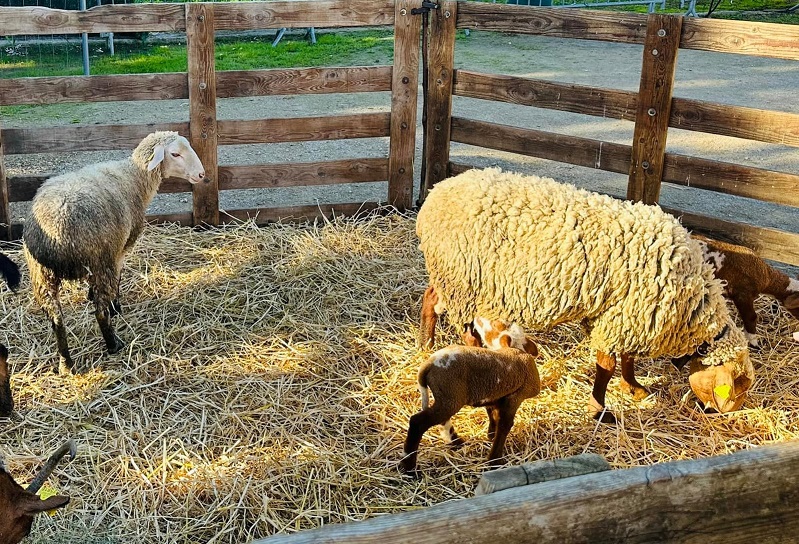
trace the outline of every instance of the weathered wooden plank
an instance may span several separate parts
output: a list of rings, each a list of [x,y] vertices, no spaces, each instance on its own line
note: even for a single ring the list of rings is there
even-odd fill
[[[145,136],[155,131],[168,130],[180,132],[183,136],[189,136],[189,123],[162,123],[139,125],[94,125],[22,128],[6,129],[6,154],[57,153],[65,152],[128,149],[134,149]]]
[[[215,26],[215,8],[213,3],[188,3],[186,7],[186,25],[188,64],[189,104],[190,130],[192,146],[204,165],[206,178],[203,182],[192,185],[193,201],[193,225],[217,225],[219,221],[219,193],[217,174],[218,161],[216,99],[215,58],[214,30]]]
[[[409,208],[412,204],[413,178],[417,109],[419,63],[419,41],[421,25],[421,17],[411,13],[412,9],[421,7],[421,0],[395,0],[395,23],[394,64],[392,83],[388,196],[388,202],[401,210]]]
[[[115,75],[105,76],[77,76],[0,79],[0,105],[43,104],[143,100],[182,99],[188,98],[188,86],[186,74],[174,73],[158,74]]]
[[[799,114],[764,110],[674,97],[672,101],[670,120],[671,127],[689,130],[799,147]]]
[[[223,3],[216,7],[216,30],[250,30],[272,28],[322,27],[326,28],[392,25],[394,21],[394,11],[392,2],[375,2],[371,0],[318,0],[311,2],[284,1]]]
[[[685,186],[711,190],[718,192],[751,198],[786,205],[799,206],[799,175],[756,168],[730,163],[676,154],[667,153],[665,157],[665,166],[663,174],[663,181]]]
[[[749,247],[763,258],[792,265],[799,266],[799,234],[763,227],[709,217],[666,207],[662,207],[665,211],[679,218],[686,227],[714,238]]]
[[[359,138],[384,137],[390,135],[390,113],[373,113],[335,116],[265,119],[259,120],[234,120],[218,121],[218,137],[220,145],[231,145],[325,140]]]
[[[426,107],[426,131],[423,150],[422,179],[418,201],[420,205],[432,187],[447,176],[447,166],[449,159],[453,80],[454,72],[455,25],[458,3],[453,0],[440,1],[439,9],[431,11],[430,36],[428,50],[428,91]]]
[[[53,9],[42,7],[9,7],[0,9],[0,33],[5,36],[11,36],[33,34],[76,34],[80,33],[181,31],[186,29],[183,4],[160,3],[156,4],[105,5],[93,7],[85,11]]]
[[[525,6],[506,5],[460,1],[458,9],[457,28],[539,35],[627,43],[643,43],[646,29],[646,16],[641,14],[570,9],[541,8],[531,9]]]
[[[799,28],[793,25],[744,21],[697,18],[686,18],[683,24],[683,31],[680,43],[681,48],[730,53],[795,60],[799,60]]]
[[[525,129],[504,125],[453,117],[452,122],[452,141],[552,160],[619,173],[628,173],[631,146],[529,129]]]
[[[5,151],[4,149],[5,131],[0,123],[0,240],[9,240],[11,237],[11,217],[9,203],[9,181],[7,177],[7,171],[5,165]]]
[[[8,176],[8,197],[10,202],[23,202],[32,200],[33,197],[38,189],[47,179],[56,174],[48,173],[36,175],[12,176]],[[170,178],[163,181],[159,187],[158,193],[172,193],[191,192],[191,185],[187,180]]]
[[[229,166],[219,167],[219,190],[306,186],[383,181],[388,180],[388,158],[363,158],[305,163],[295,163]]]
[[[474,165],[454,162],[450,161],[448,165],[448,176],[451,177],[472,169],[479,168]]]
[[[325,204],[289,207],[248,209],[226,210],[221,218],[223,223],[228,223],[247,220],[254,217],[256,224],[262,225],[278,221],[289,222],[309,222],[323,217],[330,218],[337,216],[357,216],[379,208],[381,204],[374,202],[365,202],[361,203]]]
[[[786,536],[799,532],[799,493],[795,492],[799,484],[799,443],[791,441],[737,452],[729,455],[600,472],[578,477],[519,487],[495,493],[352,523],[328,525],[319,529],[257,540],[251,544],[329,544],[345,542],[349,544],[460,544],[466,542],[473,544],[557,544],[578,542],[639,544],[653,542],[743,543],[752,541],[773,543],[784,542]]]
[[[252,96],[370,92],[387,91],[391,90],[391,82],[392,66],[375,66],[371,67],[340,67],[223,71],[217,72],[217,97],[222,98]]]
[[[495,470],[488,471],[482,475],[475,490],[475,495],[484,495],[524,485],[530,485],[553,480],[578,476],[612,469],[610,465],[601,455],[590,453],[585,453],[565,458],[545,459],[537,461]]]
[[[169,223],[178,224],[184,226],[192,226],[192,213],[174,213],[172,214],[165,214],[149,215],[145,217],[148,223],[156,225],[159,224]]]
[[[487,74],[459,69],[455,71],[454,94],[461,96],[577,113],[607,118],[626,120],[634,120],[637,106],[637,93],[626,91],[552,82],[513,76]]]
[[[644,49],[630,167],[627,198],[649,204],[657,203],[659,198],[674,82],[682,21],[683,17],[653,13],[648,16],[647,34]]]

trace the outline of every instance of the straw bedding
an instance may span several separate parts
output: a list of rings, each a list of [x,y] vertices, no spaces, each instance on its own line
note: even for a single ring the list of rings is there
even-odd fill
[[[68,437],[80,444],[76,461],[61,464],[47,484],[72,497],[72,503],[53,517],[39,516],[30,542],[238,543],[282,531],[288,532],[411,509],[471,495],[488,451],[485,410],[465,410],[454,421],[468,445],[456,451],[447,450],[433,430],[422,441],[419,459],[423,480],[406,480],[396,472],[408,419],[420,407],[414,377],[426,354],[415,349],[419,304],[427,280],[411,217],[371,216],[314,225],[278,224],[261,229],[248,222],[203,233],[174,226],[146,228],[123,273],[122,298],[124,315],[117,319],[119,335],[129,344],[119,355],[106,356],[84,285],[68,285],[61,301],[79,374],[64,378],[49,372],[56,358],[54,340],[44,315],[33,307],[27,283],[17,295],[3,291],[0,337],[11,349],[12,383],[21,420],[0,420],[0,451],[19,482],[31,478],[42,459]],[[760,299],[764,350],[752,358],[760,367],[745,410],[725,415],[707,415],[695,409],[686,375],[671,368],[667,360],[640,361],[639,376],[655,395],[637,403],[615,392],[616,377],[609,388],[609,404],[619,418],[618,426],[599,426],[584,413],[595,365],[579,327],[567,326],[536,336],[541,352],[542,394],[523,404],[506,447],[511,464],[596,451],[616,468],[713,455],[796,437],[799,430],[799,345],[790,341],[790,317],[769,300]],[[439,337],[439,347],[457,338],[451,329]],[[9,255],[22,264],[19,250]]]

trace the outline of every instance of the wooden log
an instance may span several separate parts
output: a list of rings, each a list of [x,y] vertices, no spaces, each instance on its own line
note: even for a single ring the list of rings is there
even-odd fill
[[[251,544],[300,544],[304,543],[393,544],[528,544],[557,544],[581,542],[638,544],[655,542],[724,544],[749,542],[770,543],[784,542],[799,531],[799,495],[796,491],[799,486],[799,443],[792,441],[715,457],[671,462],[622,470],[607,471],[509,489],[495,493],[358,522],[326,526],[319,529],[257,540]]]
[[[394,21],[394,10],[391,2],[375,2],[371,0],[317,0],[313,2],[281,1],[224,3],[216,7],[216,30],[246,30],[314,27],[320,28],[353,27],[391,25]]]
[[[384,158],[364,158],[362,159],[349,159],[303,163],[270,164],[262,165],[223,166],[219,168],[219,190],[307,186],[384,181],[388,180],[388,160]]]
[[[428,96],[426,106],[426,121],[427,127],[425,137],[422,169],[424,173],[424,182],[420,188],[418,204],[423,203],[427,194],[432,187],[447,176],[447,165],[449,161],[453,82],[454,72],[455,25],[458,3],[453,0],[447,0],[439,2],[439,8],[431,11],[430,36],[428,44]]]
[[[649,204],[657,203],[659,198],[672,96],[682,21],[683,17],[653,13],[648,16],[647,34],[643,54],[643,59],[627,192],[627,198]]]
[[[0,240],[11,240],[11,217],[9,203],[9,181],[7,177],[7,171],[5,165],[5,154],[4,147],[5,134],[1,123],[0,126]]]
[[[217,170],[218,164],[215,62],[214,24],[215,7],[213,3],[187,3],[186,8],[186,24],[188,67],[190,133],[192,146],[201,160],[205,169],[206,179],[192,186],[193,200],[193,224],[216,226],[219,222],[219,194]]]
[[[523,105],[622,120],[634,120],[637,106],[637,96],[634,92],[544,81],[521,77],[480,73],[460,69],[455,71],[454,95]]]
[[[523,6],[506,5],[460,1],[458,9],[457,28],[559,37],[596,40],[623,43],[643,44],[646,30],[646,15],[641,14],[573,9],[539,8],[533,9]]]
[[[452,141],[552,160],[619,173],[628,173],[631,146],[529,129],[525,129],[504,125],[453,117],[452,122]]]
[[[762,227],[705,216],[671,208],[663,207],[665,211],[680,219],[685,226],[690,229],[714,238],[749,247],[762,258],[797,266],[799,266],[799,234],[766,227]]]
[[[0,32],[5,36],[37,34],[66,34],[120,32],[172,32],[185,30],[184,7],[180,4],[164,4],[101,5],[84,11],[53,9],[41,7],[9,7],[0,9]]]
[[[561,459],[545,459],[534,462],[486,472],[481,476],[475,491],[476,496],[485,495],[505,489],[594,473],[611,469],[610,465],[601,455],[585,453]]]
[[[388,197],[388,202],[401,210],[409,208],[412,203],[417,106],[419,63],[419,43],[421,23],[421,16],[412,14],[412,9],[421,7],[421,0],[395,0],[395,23],[394,64],[392,84]]]
[[[218,136],[220,145],[230,145],[329,140],[337,139],[383,137],[390,135],[390,113],[373,113],[336,116],[290,118],[279,118],[259,120],[234,120],[218,122]]]
[[[261,225],[280,221],[303,222],[310,222],[324,217],[329,219],[338,216],[355,216],[368,213],[380,207],[380,203],[372,202],[364,202],[360,203],[324,204],[289,207],[265,208],[226,210],[220,218],[224,224],[253,219],[257,225]]]
[[[799,28],[793,25],[771,23],[693,18],[685,19],[680,44],[681,48],[730,53],[794,60],[799,60]]]
[[[217,98],[253,96],[367,92],[391,91],[392,66],[373,66],[371,67],[340,67],[225,71],[217,72]]]

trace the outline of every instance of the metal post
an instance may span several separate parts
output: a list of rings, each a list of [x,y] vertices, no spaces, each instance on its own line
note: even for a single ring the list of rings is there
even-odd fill
[[[82,33],[82,45],[83,67],[83,71],[86,76],[90,75],[89,68],[89,60],[88,37],[88,33]],[[86,0],[80,0],[80,11],[86,11]]]

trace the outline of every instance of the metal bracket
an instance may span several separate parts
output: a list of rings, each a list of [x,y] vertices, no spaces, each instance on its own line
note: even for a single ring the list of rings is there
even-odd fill
[[[411,8],[411,14],[414,15],[425,14],[429,13],[433,9],[439,9],[440,5],[435,3],[427,0],[424,0],[420,8]]]

